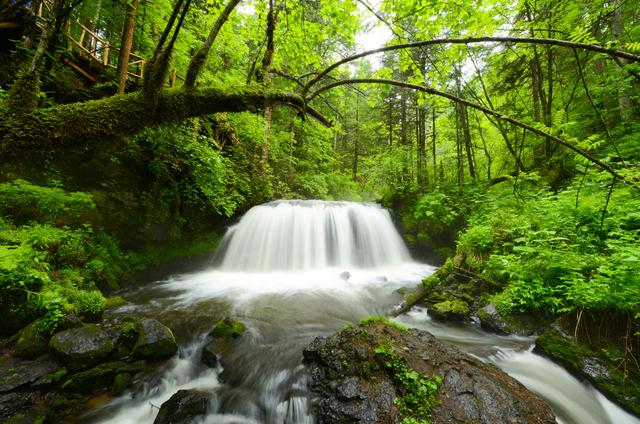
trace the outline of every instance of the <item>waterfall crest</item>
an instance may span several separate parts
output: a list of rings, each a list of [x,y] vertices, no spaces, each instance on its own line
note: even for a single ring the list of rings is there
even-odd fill
[[[388,211],[373,203],[340,202],[311,200],[279,200],[251,208],[237,224],[230,228],[223,240],[216,256],[223,270],[234,271],[278,271],[322,269],[327,267],[368,268],[411,262],[410,254],[392,222]]]

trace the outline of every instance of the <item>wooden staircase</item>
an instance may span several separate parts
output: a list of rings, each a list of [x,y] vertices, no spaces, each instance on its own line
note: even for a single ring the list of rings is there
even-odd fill
[[[109,68],[116,69],[120,49],[114,46],[104,37],[76,21],[67,25],[66,36],[69,48],[73,55],[60,55],[59,60],[76,71],[84,77],[93,82],[97,81],[101,72]],[[42,0],[39,5],[36,15],[36,24],[40,29],[44,28],[47,22],[52,16],[52,0]],[[142,79],[145,59],[135,53],[131,53],[129,59],[129,65],[128,76],[135,79]],[[173,86],[176,78],[172,77]]]

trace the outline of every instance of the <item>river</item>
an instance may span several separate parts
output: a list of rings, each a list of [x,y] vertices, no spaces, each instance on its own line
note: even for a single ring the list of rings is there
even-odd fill
[[[308,376],[302,363],[302,349],[316,337],[330,334],[366,316],[387,314],[402,298],[400,292],[415,285],[435,271],[435,267],[413,261],[394,227],[387,211],[374,204],[310,201],[279,201],[251,209],[226,235],[210,266],[203,270],[177,275],[120,293],[131,303],[114,311],[121,316],[130,313],[155,317],[173,328],[180,347],[179,353],[156,370],[144,376],[126,394],[88,411],[82,422],[129,424],[152,423],[160,405],[180,389],[194,388],[212,393],[211,413],[200,423],[313,423],[306,381]],[[560,423],[591,424],[632,424],[640,421],[617,407],[588,385],[581,383],[555,364],[531,352],[534,338],[491,335],[475,325],[446,324],[430,320],[425,308],[415,307],[396,319],[407,326],[423,329],[471,354],[496,365],[550,402]],[[228,316],[239,320],[247,326],[245,334],[230,343],[224,355],[224,367],[210,368],[201,362],[200,355],[209,331],[218,320]]]

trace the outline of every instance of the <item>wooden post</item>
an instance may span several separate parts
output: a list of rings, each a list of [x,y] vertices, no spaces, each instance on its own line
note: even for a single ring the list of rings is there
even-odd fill
[[[103,50],[103,65],[106,66],[108,65],[109,51],[109,45],[107,44],[105,44],[105,46]]]
[[[124,24],[123,25],[123,30],[117,68],[117,73],[118,93],[124,93],[127,79],[128,77],[128,70],[133,41],[135,24],[135,17],[138,5],[138,0],[132,0],[128,6]]]
[[[86,31],[83,26],[82,31],[79,40],[79,44],[80,46],[84,46],[84,42]],[[82,48],[80,53],[82,54],[83,50]]]

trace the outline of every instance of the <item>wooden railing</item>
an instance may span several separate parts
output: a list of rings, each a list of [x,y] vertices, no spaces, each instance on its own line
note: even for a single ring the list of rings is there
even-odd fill
[[[75,22],[72,27],[70,23],[66,30],[69,48],[83,58],[87,59],[94,65],[106,68],[117,68],[118,57],[120,49],[110,44],[108,40],[79,22]],[[129,63],[128,76],[139,79],[143,78],[143,71],[145,62],[144,58],[132,52],[129,57]],[[41,29],[45,26],[46,20],[52,17],[52,0],[42,0],[38,6],[36,23]],[[88,78],[95,79],[89,72],[76,63],[67,60],[66,63]]]

